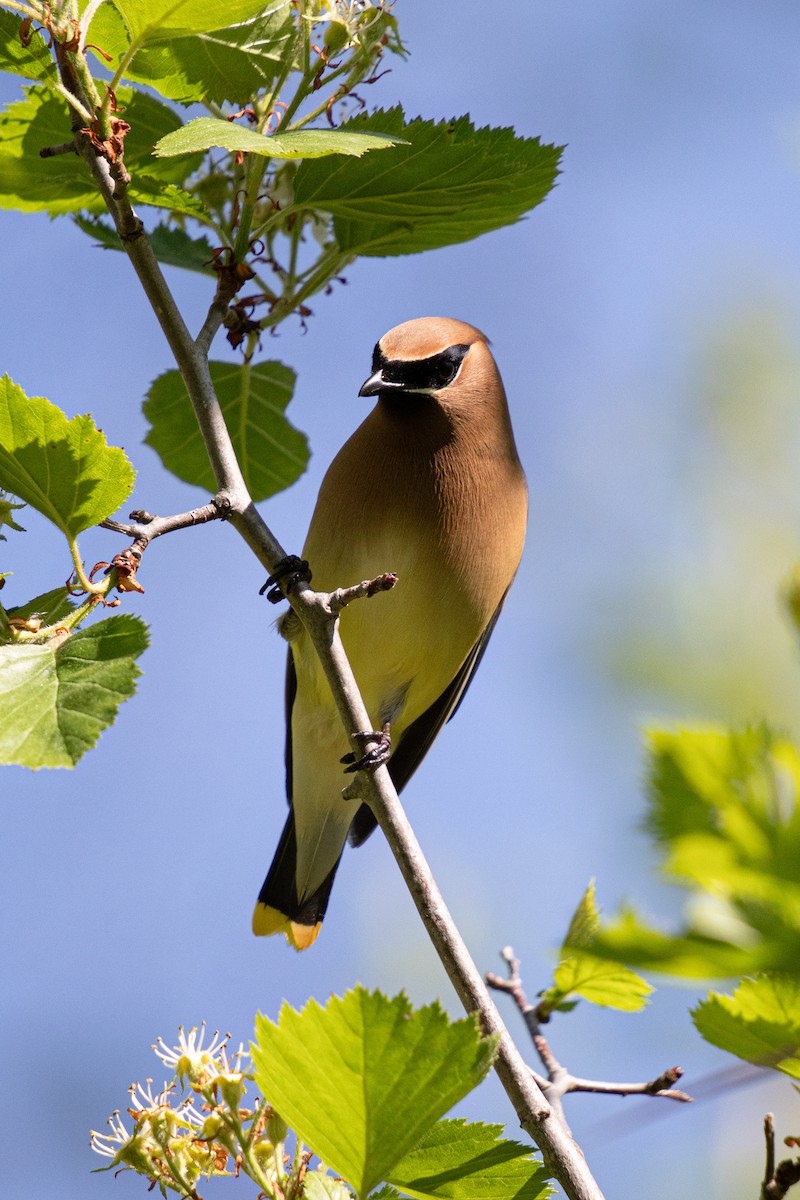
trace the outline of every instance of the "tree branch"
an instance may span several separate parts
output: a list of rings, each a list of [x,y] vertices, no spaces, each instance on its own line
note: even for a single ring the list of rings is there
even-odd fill
[[[672,1086],[684,1074],[680,1067],[668,1068],[653,1080],[643,1083],[624,1083],[590,1080],[574,1076],[559,1062],[541,1028],[544,1020],[538,1006],[531,1005],[524,991],[519,968],[520,964],[511,947],[507,946],[500,953],[507,966],[509,975],[505,979],[491,972],[486,973],[488,986],[511,996],[524,1020],[541,1061],[547,1073],[547,1078],[540,1083],[543,1093],[552,1104],[560,1109],[563,1095],[576,1092],[619,1095],[648,1095],[691,1103],[692,1097]]]
[[[515,1046],[451,917],[403,811],[385,766],[358,776],[360,793],[371,807],[388,840],[431,939],[466,1010],[478,1014],[484,1030],[501,1034],[496,1070],[523,1127],[540,1148],[547,1170],[562,1186],[570,1200],[602,1200],[602,1195],[579,1148],[564,1125],[556,1118]],[[160,324],[182,376],[200,428],[219,489],[216,501],[228,504],[228,519],[271,575],[287,555],[261,517],[249,496],[210,377],[206,349],[214,319],[210,313],[196,343],[191,337],[168,286],[141,223],[127,197],[128,176],[121,162],[109,164],[75,126],[76,143],[107,205],[125,249]],[[342,605],[342,593],[316,593],[301,578],[293,583],[287,599],[302,621],[318,654],[346,732],[367,740],[373,727],[341,643],[337,614]]]
[[[766,1155],[765,1172],[761,1187],[759,1200],[783,1200],[791,1187],[800,1182],[800,1160],[785,1160],[776,1165],[775,1158],[775,1134],[774,1117],[772,1113],[766,1113],[764,1120],[764,1131],[766,1147]],[[794,1144],[796,1139],[786,1139],[790,1144]]]

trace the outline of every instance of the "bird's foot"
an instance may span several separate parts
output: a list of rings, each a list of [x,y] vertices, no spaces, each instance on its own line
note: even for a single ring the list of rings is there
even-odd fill
[[[288,555],[278,563],[275,570],[268,578],[259,591],[259,595],[266,593],[270,603],[276,604],[281,602],[289,591],[301,581],[307,583],[311,581],[312,576],[308,561],[302,559],[295,555]],[[283,589],[278,585],[279,581],[285,581]]]
[[[359,732],[351,735],[352,740],[363,744],[375,743],[359,757],[352,753],[347,754],[340,759],[341,764],[346,764],[344,773],[353,773],[364,770],[373,770],[387,761],[391,754],[392,745],[390,731],[390,725],[387,721],[380,731]]]

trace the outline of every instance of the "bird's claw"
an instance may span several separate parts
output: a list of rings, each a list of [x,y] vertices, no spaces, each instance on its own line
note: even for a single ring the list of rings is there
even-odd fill
[[[352,739],[366,744],[375,743],[359,757],[352,753],[345,754],[339,761],[345,765],[345,773],[353,773],[364,770],[373,770],[387,761],[391,754],[392,745],[389,725],[387,722],[380,731],[373,731],[359,732],[351,735]]]
[[[268,578],[265,583],[259,590],[259,596],[266,592],[269,603],[278,604],[285,598],[285,594],[293,589],[300,581],[310,583],[312,576],[308,561],[302,559],[295,555],[288,555],[278,563],[275,570]],[[278,584],[281,580],[285,580],[284,590]]]

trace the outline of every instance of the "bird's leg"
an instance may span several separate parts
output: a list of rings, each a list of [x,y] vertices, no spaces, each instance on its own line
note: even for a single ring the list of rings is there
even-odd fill
[[[347,754],[340,759],[341,764],[346,764],[344,773],[353,773],[363,770],[371,770],[384,763],[389,759],[392,747],[390,728],[390,724],[387,720],[380,731],[357,732],[351,735],[352,740],[364,744],[375,743],[358,758],[354,753]]]
[[[286,592],[290,591],[299,581],[310,583],[312,576],[308,561],[302,559],[295,555],[288,555],[277,564],[276,568],[259,591],[260,596],[267,592],[267,598],[271,603],[276,604],[284,600],[286,594],[277,583],[282,580],[286,580],[285,587]]]

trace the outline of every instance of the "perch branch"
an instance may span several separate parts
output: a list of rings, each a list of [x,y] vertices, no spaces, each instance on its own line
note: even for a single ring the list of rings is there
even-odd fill
[[[482,979],[450,915],[399,802],[385,766],[360,777],[364,800],[370,805],[389,842],[427,930],[466,1010],[478,1014],[484,1030],[501,1034],[495,1067],[522,1126],[541,1149],[547,1171],[560,1183],[570,1200],[603,1200],[601,1192],[568,1129],[556,1119],[504,1025]],[[219,488],[216,500],[228,504],[228,519],[271,575],[287,555],[255,508],[244,481],[211,379],[204,343],[208,333],[208,320],[199,345],[192,339],[165,280],[142,224],[130,205],[127,193],[128,176],[120,161],[112,165],[96,154],[90,142],[76,133],[79,148],[114,221],[124,247],[164,333],[187,388]],[[347,734],[366,736],[373,728],[343,649],[336,615],[342,596],[315,592],[299,578],[287,598],[303,623],[317,651]]]

